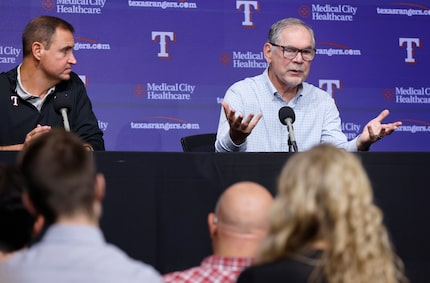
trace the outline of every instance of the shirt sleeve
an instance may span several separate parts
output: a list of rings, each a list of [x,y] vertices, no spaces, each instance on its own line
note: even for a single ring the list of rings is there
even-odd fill
[[[98,125],[98,121],[93,111],[92,104],[88,96],[84,85],[77,76],[72,78],[74,81],[72,85],[72,91],[76,93],[76,97],[74,101],[73,117],[71,123],[72,131],[82,138],[85,142],[91,145],[94,150],[100,151],[105,149],[103,134]]]
[[[330,143],[340,148],[353,152],[357,151],[356,138],[350,141],[348,141],[345,135],[342,131],[341,126],[341,121],[339,112],[335,104],[333,99],[331,99],[331,103],[328,105],[325,117],[324,125],[322,131],[321,139],[321,143]]]
[[[216,152],[242,152],[246,151],[247,141],[237,146],[232,140],[229,134],[230,126],[227,120],[225,115],[224,110],[221,105],[220,115],[217,133],[217,138],[215,144],[215,148]],[[236,110],[236,115],[244,113],[243,108],[243,104],[241,100],[241,96],[237,89],[235,84],[228,89],[223,100],[228,104],[230,108]]]

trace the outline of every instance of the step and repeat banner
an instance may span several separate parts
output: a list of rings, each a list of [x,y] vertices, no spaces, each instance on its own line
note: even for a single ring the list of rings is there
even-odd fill
[[[307,81],[327,91],[335,100],[341,114],[343,131],[350,140],[357,136],[368,121],[386,108],[392,111],[386,122],[400,120],[404,123],[398,130],[372,147],[373,151],[430,151],[430,2],[422,0],[411,2],[389,1],[324,1],[262,0],[258,1],[236,0],[181,0],[159,1],[119,0],[0,0],[0,71],[6,71],[18,65],[22,59],[21,33],[29,20],[40,15],[59,16],[75,26],[75,54],[78,62],[74,69],[86,84],[100,127],[103,131],[107,150],[124,151],[181,151],[180,137],[216,131],[223,97],[228,87],[236,81],[262,73],[267,66],[262,51],[270,26],[279,19],[290,17],[300,18],[314,28],[317,52]]]

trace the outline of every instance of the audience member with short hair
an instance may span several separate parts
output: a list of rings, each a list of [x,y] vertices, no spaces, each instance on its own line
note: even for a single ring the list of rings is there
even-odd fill
[[[390,283],[407,282],[401,261],[395,253],[386,228],[383,223],[383,213],[374,203],[371,183],[359,159],[353,154],[324,143],[315,147],[306,152],[297,153],[291,157],[283,169],[279,179],[278,192],[269,214],[270,230],[257,259],[256,265],[244,270],[238,278],[238,283],[259,282],[283,282],[308,283],[316,282],[339,283]]]
[[[83,141],[73,133],[57,128],[39,136],[20,152],[18,158],[18,163],[28,185],[27,190],[24,194],[24,201],[30,212],[43,214],[48,227],[41,240],[30,248],[14,255],[0,265],[0,277],[2,283],[6,283],[87,282],[125,282],[129,283],[138,282],[162,282],[162,278],[154,268],[148,265],[130,258],[122,251],[113,245],[107,244],[99,225],[99,221],[102,211],[102,203],[105,187],[105,180],[103,174],[97,173],[92,153],[83,147]]]
[[[183,271],[174,272],[164,275],[165,282],[189,283],[208,282],[224,282],[222,283],[234,282],[242,269],[251,264],[262,241],[266,236],[268,227],[267,214],[273,199],[269,191],[264,187],[259,184],[247,181],[243,181],[234,184],[225,190],[219,199],[214,213],[209,213],[208,218],[209,233],[212,241],[213,255],[206,257],[202,262],[200,266]]]
[[[0,226],[2,227],[0,235],[0,261],[3,261],[7,259],[17,251],[24,249],[30,244],[32,237],[40,231],[43,221],[36,221],[38,218],[30,214],[22,203],[22,195],[24,188],[24,181],[19,171],[15,165],[0,164]]]

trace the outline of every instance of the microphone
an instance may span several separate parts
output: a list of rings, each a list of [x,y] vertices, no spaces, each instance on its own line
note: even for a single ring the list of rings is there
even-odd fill
[[[64,127],[66,131],[70,132],[70,127],[68,117],[68,111],[70,111],[71,107],[71,103],[67,93],[58,93],[54,98],[53,106],[57,114],[62,115]]]
[[[279,113],[278,113],[281,123],[288,126],[289,136],[288,145],[289,143],[289,150],[291,153],[291,145],[296,153],[297,151],[298,153],[298,149],[294,133],[294,130],[292,124],[294,123],[295,119],[295,115],[294,111],[291,107],[287,106],[284,106],[279,109]]]

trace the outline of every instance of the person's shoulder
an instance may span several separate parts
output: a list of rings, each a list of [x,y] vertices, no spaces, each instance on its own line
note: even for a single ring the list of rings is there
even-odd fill
[[[262,82],[264,78],[264,73],[253,76],[246,77],[236,82],[236,84],[239,83],[239,84],[244,83],[246,84],[255,83],[253,84]]]
[[[81,78],[78,74],[73,71],[71,72],[70,73],[70,79],[61,81],[59,84],[59,85],[64,84],[84,84],[83,80]]]
[[[162,276],[160,274],[154,267],[148,264],[144,263],[140,261],[135,262],[137,263],[136,270],[131,272],[130,273],[131,276],[130,281],[124,280],[128,282],[133,282],[131,281],[133,278],[135,273],[139,275],[135,277],[136,279],[135,283],[136,282],[163,282]]]
[[[57,92],[58,91],[69,91],[72,95],[75,93],[80,93],[85,87],[85,85],[83,81],[75,72],[71,72],[70,75],[70,79],[61,81],[61,82],[56,85]]]
[[[84,84],[84,82],[82,78],[76,73],[72,71],[70,74],[70,81],[77,82]]]
[[[104,252],[100,252],[103,258],[108,258],[105,267],[112,267],[113,270],[115,266],[122,266],[122,271],[124,275],[129,277],[129,281],[125,280],[128,282],[135,282],[131,280],[134,278],[138,278],[144,282],[161,282],[161,276],[157,270],[152,266],[139,260],[135,259],[131,257],[124,251],[118,247],[111,244],[105,246]]]
[[[303,96],[307,99],[316,99],[320,101],[332,101],[333,98],[332,98],[331,94],[324,90],[312,84],[303,81],[302,86],[302,92]]]
[[[257,273],[263,271],[269,270],[269,271],[275,268],[275,269],[279,267],[280,266],[284,265],[283,261],[278,261],[280,260],[266,263],[261,263],[253,265],[250,266],[245,269],[244,272],[253,273]]]
[[[303,82],[302,85],[304,93],[305,92],[311,92],[320,95],[328,95],[330,94],[326,91],[312,84],[307,82]]]
[[[16,81],[17,77],[17,67],[14,68],[8,71],[4,71],[0,73],[0,80],[3,82],[7,81],[11,83],[15,81]]]
[[[6,78],[8,78],[8,72],[2,71],[4,72],[0,72],[0,79],[2,80]]]
[[[17,72],[18,66],[15,67],[6,71],[2,71],[1,70],[0,75],[5,76],[16,76],[17,74]]]
[[[195,266],[190,268],[178,271],[174,271],[169,273],[164,274],[163,277],[164,282],[169,283],[175,283],[173,282],[179,283],[194,282],[197,278],[200,279],[206,277],[211,274],[210,270],[207,268],[202,268],[202,266]]]
[[[230,87],[231,90],[252,89],[258,88],[264,85],[264,78],[263,74],[260,74],[255,76],[249,77],[247,77],[233,83]]]
[[[0,278],[2,278],[2,274],[6,274],[13,275],[18,273],[16,272],[25,272],[26,268],[25,268],[31,260],[31,255],[29,258],[28,252],[29,254],[29,249],[22,249],[24,250],[17,251],[13,253],[13,254],[0,264]]]
[[[164,282],[168,283],[171,282],[190,282],[189,280],[195,277],[195,275],[200,273],[201,269],[199,266],[195,266],[197,267],[193,267],[184,270],[171,272],[163,275],[162,277],[163,277]]]

